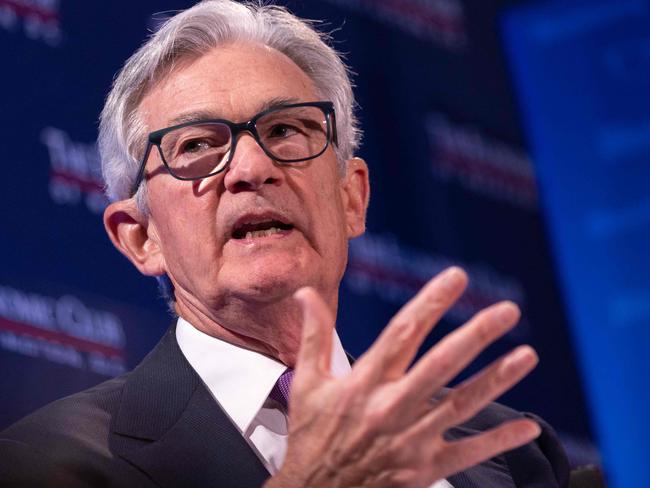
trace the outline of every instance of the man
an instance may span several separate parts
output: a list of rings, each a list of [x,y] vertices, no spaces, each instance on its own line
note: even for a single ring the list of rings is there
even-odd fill
[[[522,346],[451,391],[443,387],[482,350],[514,326],[520,314],[513,303],[501,303],[486,309],[430,350],[410,369],[409,365],[431,327],[462,293],[468,278],[455,267],[432,279],[393,319],[367,353],[350,365],[334,329],[339,284],[346,265],[348,240],[363,233],[369,193],[367,164],[353,155],[359,140],[349,79],[340,58],[310,26],[281,9],[214,0],[203,2],[169,20],[125,65],[114,84],[103,111],[99,139],[107,190],[113,201],[103,216],[112,243],[143,273],[170,283],[178,322],[133,372],[49,405],[6,430],[0,437],[0,476],[6,484],[69,486],[222,486],[327,487],[331,486],[540,487],[565,486],[567,477],[565,456],[548,426],[490,402],[525,376],[538,361],[532,348]],[[290,408],[285,403],[291,382]]]

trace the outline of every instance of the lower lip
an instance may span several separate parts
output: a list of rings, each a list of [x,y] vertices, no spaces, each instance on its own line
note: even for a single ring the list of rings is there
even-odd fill
[[[288,237],[294,232],[294,228],[289,230],[281,230],[273,234],[267,236],[263,236],[247,238],[237,239],[231,238],[230,241],[238,245],[249,246],[257,244],[261,244],[265,242],[272,242],[273,240],[282,239]]]

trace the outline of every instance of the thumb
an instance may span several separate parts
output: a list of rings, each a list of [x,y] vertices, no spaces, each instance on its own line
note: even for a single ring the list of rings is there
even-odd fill
[[[298,354],[296,365],[296,371],[304,370],[328,375],[330,369],[332,342],[332,332],[334,325],[334,319],[331,312],[322,298],[313,288],[304,287],[298,290],[294,295],[302,310],[303,316],[303,324],[300,348]]]

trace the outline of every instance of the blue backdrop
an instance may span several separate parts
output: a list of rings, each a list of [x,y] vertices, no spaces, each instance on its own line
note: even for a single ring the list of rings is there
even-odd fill
[[[642,414],[650,407],[647,356],[650,342],[648,293],[650,206],[648,194],[650,142],[648,1],[569,2],[522,2],[499,0],[299,0],[282,2],[300,16],[322,20],[355,72],[356,93],[365,137],[360,154],[371,166],[372,197],[367,234],[351,243],[349,268],[342,285],[338,325],[345,347],[355,355],[365,350],[395,311],[431,276],[452,263],[465,267],[473,281],[467,293],[427,341],[428,346],[483,307],[505,297],[517,301],[525,312],[520,327],[482,355],[467,375],[516,345],[529,342],[538,350],[542,364],[502,401],[541,414],[557,428],[574,464],[599,463],[603,451],[606,470],[617,486],[639,486],[618,473],[648,474],[648,455],[639,446],[650,433]],[[3,200],[0,281],[0,429],[50,400],[92,385],[132,368],[172,322],[153,280],[141,276],[112,246],[103,231],[100,215],[105,205],[95,143],[98,114],[115,72],[166,14],[194,3],[180,0],[89,2],[66,0],[0,0],[1,112],[0,152],[4,169],[0,194]],[[580,367],[574,359],[572,343],[576,343]],[[584,399],[580,370],[590,399]]]
[[[650,193],[647,186],[650,179],[650,29],[650,6],[647,1],[624,0],[615,2],[605,1],[576,2],[569,7],[552,5],[514,10],[505,20],[507,39],[537,172],[567,312],[571,324],[602,450],[613,486],[647,486],[650,470],[647,441],[650,437],[650,423],[646,418],[650,405],[650,251]]]

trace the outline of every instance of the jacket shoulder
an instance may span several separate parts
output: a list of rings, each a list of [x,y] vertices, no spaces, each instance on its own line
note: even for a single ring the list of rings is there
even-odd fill
[[[45,479],[57,480],[52,486],[82,486],[78,480],[85,479],[91,485],[104,486],[100,479],[88,480],[88,476],[79,476],[80,465],[90,468],[86,473],[98,473],[105,472],[114,459],[109,447],[109,433],[112,419],[117,410],[127,374],[105,382],[89,389],[52,402],[15,423],[0,433],[0,486],[40,486]]]
[[[67,440],[86,444],[90,447],[99,448],[97,438],[107,438],[111,417],[118,408],[122,390],[129,373],[107,381],[91,388],[57,400],[37,410],[13,424],[0,433],[0,439],[10,439],[37,445],[44,448],[58,441]]]

